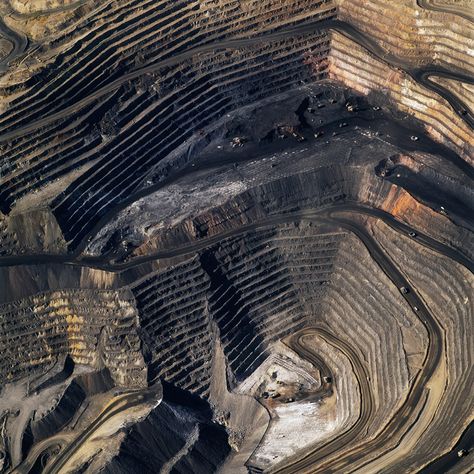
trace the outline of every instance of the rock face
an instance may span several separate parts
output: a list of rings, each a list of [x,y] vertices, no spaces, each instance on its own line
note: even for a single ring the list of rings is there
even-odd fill
[[[473,110],[472,13],[467,2],[394,0],[238,0],[28,1],[11,0],[0,7],[0,330],[3,357],[0,362],[0,471],[5,472],[81,472],[85,473],[388,472],[466,472],[472,450],[473,270]]]

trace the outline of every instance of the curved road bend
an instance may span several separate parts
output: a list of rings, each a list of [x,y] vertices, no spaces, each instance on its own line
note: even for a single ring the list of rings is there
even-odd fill
[[[35,19],[41,16],[48,16],[54,14],[63,13],[63,12],[75,10],[84,5],[87,4],[88,0],[77,0],[77,1],[57,7],[53,8],[40,10],[36,10],[29,12],[22,12],[18,11],[11,7],[8,10],[7,15],[17,20],[24,20]]]
[[[39,457],[52,448],[57,446],[61,449],[69,441],[66,437],[60,434],[58,434],[39,442],[32,447],[27,456],[22,463],[17,466],[6,473],[10,474],[29,474],[32,470]]]
[[[111,209],[98,219],[90,231],[75,247],[73,255],[77,257],[87,248],[89,241],[89,237],[93,236],[97,233],[121,211],[137,200],[150,195],[160,189],[193,172],[211,169],[215,166],[215,162],[200,162],[202,163],[189,164],[169,174],[166,178],[155,184],[140,190],[122,200],[111,208]],[[474,181],[474,168],[467,162],[450,150],[447,155],[443,154],[442,158],[453,164],[466,175]],[[340,120],[335,120],[332,122],[328,122],[316,130],[324,132],[332,132],[335,125],[339,125]],[[346,118],[348,124],[356,127],[360,124],[365,124],[368,119],[359,117]],[[235,156],[219,161],[219,165],[228,164],[233,164],[242,160],[235,161]],[[392,141],[386,136],[386,140],[395,145],[400,144],[400,138],[398,137]],[[408,137],[407,143],[413,143]]]
[[[323,332],[316,328],[309,329],[303,329],[292,335],[282,342],[295,352],[296,352],[299,357],[307,360],[315,367],[319,370],[322,381],[321,387],[314,393],[324,397],[330,395],[332,392],[332,386],[334,382],[334,377],[329,367],[324,360],[317,353],[310,350],[302,343],[304,338],[309,335],[318,334],[318,331]],[[329,378],[329,382],[324,381],[324,378]]]
[[[461,6],[451,5],[448,3],[439,2],[436,0],[417,0],[417,5],[421,8],[428,10],[439,12],[453,14],[462,17],[470,22],[474,22],[474,18],[472,6],[467,6],[464,8]]]
[[[358,383],[360,392],[361,408],[356,422],[344,432],[332,440],[310,453],[311,458],[310,465],[317,463],[320,465],[323,459],[336,453],[343,447],[349,445],[360,434],[366,430],[370,422],[374,412],[375,406],[375,398],[369,382],[370,378],[368,371],[353,348],[344,341],[335,336],[325,329],[321,328],[309,328],[301,330],[297,333],[289,340],[288,345],[303,358],[313,363],[318,361],[319,356],[304,343],[305,338],[312,335],[316,335],[324,339],[328,344],[333,346],[348,358],[352,367]],[[301,454],[291,458],[291,467],[295,466],[295,470],[287,471],[288,467],[278,469],[274,472],[301,472],[300,469],[305,468],[300,464],[307,458],[301,458]]]
[[[31,132],[73,113],[118,88],[124,83],[147,73],[155,72],[165,67],[170,66],[191,58],[195,55],[218,50],[235,49],[249,46],[264,41],[282,40],[288,37],[332,29],[340,32],[363,47],[378,58],[391,66],[397,66],[426,87],[440,95],[448,101],[455,111],[470,127],[474,129],[474,115],[467,105],[442,86],[436,85],[425,76],[428,71],[430,76],[439,73],[452,79],[464,81],[465,75],[432,66],[425,68],[413,69],[401,59],[387,52],[372,39],[366,36],[353,26],[340,20],[324,20],[290,27],[277,31],[250,38],[239,38],[226,40],[197,47],[130,72],[117,79],[86,97],[71,105],[36,122],[0,134],[0,142],[6,141]]]
[[[86,257],[78,258],[78,256],[46,254],[12,256],[0,258],[0,266],[12,266],[42,264],[63,264],[82,267],[89,267],[111,272],[121,272],[145,263],[156,260],[181,256],[205,249],[225,239],[263,228],[270,225],[276,225],[290,222],[300,219],[318,219],[337,211],[368,215],[381,219],[395,230],[403,233],[416,232],[416,241],[426,247],[454,260],[474,273],[474,263],[466,256],[454,248],[447,246],[399,221],[385,211],[376,208],[372,208],[354,203],[338,204],[315,210],[308,209],[282,215],[272,216],[255,223],[250,224],[215,235],[180,247],[163,250],[136,258],[129,262],[123,263],[110,263],[102,257]]]
[[[474,129],[474,114],[467,104],[454,94],[448,89],[430,80],[430,76],[439,76],[445,78],[474,84],[474,79],[471,75],[464,73],[450,71],[444,68],[432,65],[419,68],[413,68],[409,63],[385,50],[373,39],[367,36],[350,24],[337,20],[333,20],[333,25],[327,28],[336,30],[361,46],[380,60],[392,67],[397,67],[408,75],[415,81],[444,98],[451,106],[456,114],[472,129]]]
[[[132,262],[100,265],[100,257],[83,258],[76,260],[74,264],[81,265],[87,262],[98,263],[97,268],[109,271],[123,271],[144,263],[157,259],[172,258],[199,251],[220,242],[221,240],[252,231],[271,225],[283,224],[298,219],[317,219],[329,216],[335,211],[344,212],[360,213],[382,219],[396,231],[406,233],[415,232],[417,242],[454,260],[474,272],[474,265],[471,260],[455,249],[443,244],[397,220],[388,213],[379,209],[362,206],[355,204],[336,204],[327,208],[303,210],[288,214],[273,216],[256,223],[249,224],[201,240],[178,248],[159,251],[153,254],[135,258]],[[3,259],[0,259],[1,267]]]
[[[413,79],[447,100],[458,116],[462,118],[471,128],[474,128],[474,113],[465,102],[464,102],[447,88],[437,83],[430,79],[432,77],[440,77],[457,81],[469,84],[474,84],[474,76],[460,73],[453,74],[445,69],[439,68],[428,67],[413,69],[410,71],[406,71]]]
[[[313,328],[306,330],[302,330],[285,338],[282,342],[293,351],[301,358],[308,361],[319,370],[320,376],[322,380],[321,385],[317,390],[311,393],[312,398],[316,397],[320,400],[330,397],[333,393],[333,389],[334,377],[330,369],[326,363],[317,353],[307,349],[304,345],[297,342],[310,332],[316,334],[317,329]],[[265,438],[271,425],[272,419],[270,411],[265,404],[258,400],[258,401],[264,408],[269,413],[270,421],[267,426],[265,432],[244,465],[251,474],[258,474],[264,472],[261,468],[252,464],[252,460],[261,443]],[[324,378],[329,378],[329,381],[325,381]]]
[[[110,271],[118,271],[133,267],[145,262],[161,258],[168,258],[198,251],[216,243],[225,238],[240,234],[258,228],[303,218],[314,219],[331,224],[335,224],[352,232],[361,239],[374,259],[397,287],[410,286],[408,282],[391,261],[385,255],[381,249],[366,232],[364,228],[350,220],[334,217],[334,213],[340,211],[366,214],[382,219],[398,231],[405,233],[413,230],[408,226],[400,222],[383,211],[354,204],[341,204],[318,210],[307,210],[281,216],[275,216],[258,223],[253,224],[208,238],[196,243],[190,244],[180,248],[158,252],[153,255],[147,256],[128,263],[111,265],[104,264],[95,266]],[[428,330],[429,338],[429,343],[423,369],[416,378],[411,392],[405,403],[392,420],[375,440],[364,446],[363,449],[378,449],[403,426],[420,399],[425,385],[438,364],[442,348],[442,340],[440,328],[414,290],[403,296],[414,311],[414,307],[418,307],[417,315]],[[442,254],[459,262],[472,272],[473,264],[469,259],[453,249],[422,234],[418,233],[416,239],[422,244]],[[67,257],[42,255],[39,261],[30,256],[16,257],[8,257],[7,263],[4,258],[0,260],[0,265],[9,265],[60,262],[74,265],[85,266],[85,261],[66,261]],[[339,464],[347,465],[359,458],[356,452],[338,461]],[[301,460],[296,469],[312,466],[311,453]],[[285,472],[296,472],[289,467]]]
[[[46,469],[44,472],[58,464],[63,457],[64,459],[61,465],[65,464],[70,456],[78,449],[83,442],[93,434],[93,432],[109,419],[124,410],[147,401],[158,394],[153,388],[139,392],[135,391],[125,393],[108,405],[90,426],[67,446],[65,448]],[[58,444],[62,445],[66,445],[70,438],[59,433],[34,445],[27,457],[22,463],[14,468],[11,472],[15,474],[28,474],[31,470],[40,455],[51,447]]]
[[[125,410],[153,400],[158,394],[155,387],[153,387],[139,392],[129,393],[122,395],[107,406],[105,410],[99,415],[89,427],[85,430],[73,441],[62,450],[59,454],[44,470],[44,474],[59,474],[64,466],[69,460],[94,433],[98,429],[111,418]]]
[[[12,50],[4,57],[0,61],[0,73],[8,70],[8,66],[10,62],[23,53],[26,49],[28,45],[28,39],[24,34],[16,32],[6,25],[2,18],[0,16],[0,35],[7,39],[12,45]]]
[[[351,212],[357,214],[363,214],[380,219],[386,224],[396,231],[407,235],[414,231],[416,235],[415,239],[418,243],[455,261],[469,270],[474,274],[474,265],[473,261],[461,252],[432,238],[427,235],[417,231],[408,225],[398,220],[391,214],[378,208],[374,208],[354,203],[345,203],[340,205],[335,205],[328,210],[329,215],[338,212]]]
[[[75,442],[72,432],[71,434],[58,433],[33,445],[25,460],[9,472],[16,474],[28,474],[35,464],[39,456],[40,456],[54,445],[59,445],[61,449],[65,445],[70,441]],[[112,409],[117,406],[118,402],[123,402],[124,398],[132,396],[143,395],[143,391],[138,393],[136,390],[128,390],[120,395],[120,399],[115,400],[109,404],[96,420],[105,415]],[[111,416],[117,414],[119,410],[116,410]],[[104,419],[101,423],[101,424],[108,420]],[[142,403],[143,399],[139,402]]]
[[[280,473],[293,473],[312,472],[337,473],[350,471],[350,466],[362,460],[367,453],[382,450],[400,432],[405,430],[410,423],[411,416],[422,399],[423,394],[427,383],[438,366],[443,352],[443,337],[441,328],[407,280],[374,240],[370,237],[363,226],[347,219],[331,217],[326,220],[355,234],[364,244],[372,257],[392,282],[399,288],[403,286],[409,288],[409,292],[402,295],[425,327],[428,333],[428,346],[424,361],[422,370],[417,374],[410,391],[404,403],[397,411],[389,422],[375,438],[335,459],[330,460],[326,463],[321,464],[321,458],[318,453],[318,449],[295,462],[276,471]]]

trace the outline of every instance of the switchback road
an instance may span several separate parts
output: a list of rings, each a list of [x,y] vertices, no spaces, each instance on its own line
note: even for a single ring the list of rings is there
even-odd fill
[[[120,395],[108,404],[105,408],[89,427],[85,430],[77,437],[71,441],[71,435],[59,433],[34,445],[23,462],[11,471],[14,474],[26,474],[30,473],[38,458],[45,452],[55,446],[59,446],[59,453],[46,468],[44,473],[53,472],[59,472],[62,467],[81,446],[85,442],[92,436],[97,429],[114,416],[129,408],[151,401],[156,398],[162,398],[161,385],[144,390],[138,391],[128,391]]]
[[[392,418],[376,437],[349,450],[342,455],[328,459],[328,456],[341,452],[355,439],[357,434],[342,435],[326,445],[295,460],[285,466],[271,471],[279,474],[312,472],[333,473],[347,472],[358,463],[358,467],[368,453],[381,453],[388,450],[389,443],[404,433],[410,425],[412,416],[422,400],[425,387],[438,366],[444,350],[442,330],[437,321],[430,313],[413,287],[361,224],[338,216],[334,213],[330,213],[327,221],[345,229],[357,236],[364,244],[374,260],[397,288],[406,287],[409,293],[400,292],[428,332],[428,345],[422,369],[417,375],[405,401]],[[358,430],[364,427],[370,414],[365,414],[364,423],[359,425]],[[362,395],[367,398],[368,394],[363,392]],[[370,409],[365,407],[363,412]]]
[[[348,429],[328,443],[317,450],[311,458],[311,464],[321,464],[323,459],[339,451],[342,446],[347,446],[362,433],[366,430],[374,413],[376,404],[374,395],[370,383],[370,376],[367,368],[361,360],[356,352],[348,343],[332,334],[327,330],[323,328],[306,328],[295,334],[288,342],[289,347],[293,350],[301,357],[307,360],[314,365],[319,363],[320,359],[318,355],[310,345],[304,342],[310,336],[315,335],[320,337],[337,350],[343,353],[348,359],[352,367],[359,386],[361,405],[359,415],[355,423]],[[301,468],[299,461],[302,455],[298,454],[293,464],[297,470]]]
[[[356,462],[363,462],[364,455],[368,452],[383,452],[389,441],[402,434],[406,430],[411,417],[419,405],[424,393],[424,388],[438,366],[443,350],[443,341],[441,329],[436,320],[430,313],[415,290],[396,266],[367,232],[363,225],[345,216],[341,217],[341,213],[358,215],[363,214],[381,219],[397,231],[405,234],[414,230],[381,210],[369,208],[353,203],[347,203],[316,210],[305,210],[289,214],[270,217],[262,221],[236,229],[178,248],[158,252],[124,264],[95,264],[100,268],[115,271],[122,271],[148,261],[164,258],[170,258],[197,252],[230,237],[269,226],[301,219],[314,220],[344,229],[356,235],[364,244],[374,260],[397,288],[405,287],[409,289],[408,293],[401,293],[428,332],[429,342],[422,369],[418,374],[404,403],[377,437],[360,446],[356,446],[341,457],[333,458],[334,454],[366,427],[372,413],[372,407],[370,387],[364,385],[362,373],[367,377],[362,366],[356,368],[363,398],[361,416],[355,425],[347,432],[321,448],[309,453],[275,472],[284,473],[317,472],[322,468],[324,473],[335,472],[344,472]],[[456,261],[473,271],[473,263],[457,251],[417,231],[414,237],[419,243]],[[331,340],[331,335],[320,333],[330,343],[337,344],[357,367],[357,355],[340,340]],[[88,434],[84,433],[67,449],[72,449],[81,444]],[[306,350],[301,340],[298,346],[295,342],[296,350]],[[62,262],[77,265],[84,265],[84,260],[74,262]],[[44,256],[44,263],[48,263],[48,256]],[[25,264],[38,263],[30,260]],[[323,463],[323,458],[329,461]],[[95,425],[91,425],[92,432]],[[0,263],[5,263],[3,258]]]

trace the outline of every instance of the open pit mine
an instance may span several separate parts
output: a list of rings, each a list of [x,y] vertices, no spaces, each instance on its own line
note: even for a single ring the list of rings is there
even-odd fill
[[[474,167],[474,2],[465,0],[0,0],[0,473],[140,474],[469,473],[474,468]]]

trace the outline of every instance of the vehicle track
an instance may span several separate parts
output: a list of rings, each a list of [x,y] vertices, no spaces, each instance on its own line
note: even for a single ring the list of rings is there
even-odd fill
[[[23,34],[15,31],[6,25],[2,18],[0,16],[0,35],[5,37],[13,46],[12,51],[7,55],[0,60],[0,73],[7,71],[10,63],[12,61],[17,57],[24,53],[28,45],[28,41],[27,37]]]
[[[311,463],[319,463],[323,459],[334,454],[340,450],[342,446],[346,446],[355,438],[366,430],[370,422],[373,415],[375,404],[375,397],[369,382],[370,378],[367,368],[361,361],[354,349],[346,342],[332,334],[327,330],[323,328],[314,328],[312,327],[301,330],[290,338],[287,344],[293,350],[301,357],[316,366],[321,363],[320,357],[304,343],[304,339],[309,336],[316,335],[320,337],[345,355],[349,360],[359,385],[361,403],[361,407],[359,415],[356,421],[351,427],[335,438],[317,450],[317,457],[313,457]],[[300,454],[294,457],[301,460]],[[295,460],[295,464],[299,461]]]
[[[78,243],[74,250],[74,255],[78,256],[85,250],[89,242],[89,237],[94,235],[116,216],[122,210],[132,203],[143,197],[145,197],[158,190],[170,184],[192,172],[200,171],[213,168],[216,164],[212,162],[210,163],[191,163],[172,173],[158,183],[141,190],[124,199],[118,203],[101,217],[92,228],[90,232]],[[447,153],[443,153],[443,158],[451,163],[470,178],[474,180],[474,168],[468,163],[453,152],[447,150]],[[336,120],[318,128],[316,131],[328,134],[335,130],[341,120]],[[347,124],[354,127],[366,125],[367,119],[359,117],[347,118]],[[404,144],[401,137],[397,136],[396,140],[390,143],[399,145],[403,143],[407,150],[413,142],[407,138]],[[230,159],[224,160],[220,159],[219,165],[236,163],[235,159],[232,155]],[[425,150],[429,151],[429,148],[417,147],[421,151]]]
[[[428,345],[422,369],[417,375],[410,391],[405,401],[389,422],[377,436],[371,440],[334,459],[322,463],[322,459],[345,448],[350,440],[346,436],[337,438],[328,444],[330,452],[326,454],[325,447],[319,448],[303,457],[283,467],[270,471],[276,473],[299,473],[308,472],[315,473],[319,472],[330,473],[351,472],[357,461],[357,469],[371,461],[362,461],[367,453],[384,452],[384,448],[399,432],[403,432],[410,424],[410,419],[423,397],[425,386],[440,363],[443,352],[443,335],[442,330],[438,323],[428,310],[421,299],[401,272],[385,254],[381,248],[368,234],[363,226],[345,218],[338,217],[332,210],[325,222],[335,224],[351,232],[361,240],[374,260],[397,288],[405,287],[409,289],[409,293],[401,294],[428,331]]]
[[[155,397],[160,394],[154,386],[145,390],[128,392],[121,395],[107,406],[94,421],[90,424],[88,428],[62,449],[54,460],[44,469],[43,474],[60,473],[62,468],[67,462],[93,434],[96,431],[107,421],[124,410],[137,406],[152,400]],[[46,440],[37,447],[33,447],[33,450],[25,461],[10,472],[16,474],[28,474],[31,470],[36,461],[41,454],[52,446],[59,443],[66,444],[67,440],[58,435]]]
[[[176,248],[162,250],[154,253],[134,258],[131,262],[121,263],[112,263],[103,257],[82,257],[74,255],[36,254],[2,257],[0,259],[0,267],[9,266],[60,263],[75,266],[92,268],[112,272],[121,272],[151,261],[168,258],[172,258],[197,252],[218,243],[222,240],[266,227],[291,222],[300,219],[313,219],[317,220],[325,217],[332,211],[345,211],[357,214],[364,214],[381,219],[396,231],[406,234],[414,232],[419,243],[456,261],[474,273],[474,263],[466,256],[459,251],[440,242],[396,219],[388,213],[380,209],[372,208],[354,203],[336,204],[316,210],[308,209],[286,214],[269,217],[258,222],[246,225],[209,237],[203,238],[196,242]]]
[[[462,17],[470,22],[474,22],[474,16],[471,14],[473,10],[468,7],[465,9],[447,4],[440,4],[435,0],[417,0],[417,5],[421,8],[437,12],[454,14],[455,15]]]
[[[322,459],[331,456],[354,439],[366,428],[373,413],[373,396],[364,366],[358,367],[359,359],[349,345],[322,329],[307,329],[292,338],[288,345],[314,363],[325,363],[304,344],[304,337],[315,333],[344,352],[354,366],[361,389],[362,411],[356,423],[347,431],[313,453],[276,472],[320,472],[345,472],[354,463],[363,459],[366,451],[381,450],[391,438],[404,429],[421,399],[426,384],[438,365],[441,355],[443,341],[440,327],[412,288],[409,294],[403,295],[426,328],[429,335],[429,345],[422,371],[418,375],[405,403],[379,436],[344,456],[321,464]],[[372,216],[380,219],[399,232],[407,233],[415,231],[417,242],[449,257],[473,271],[472,262],[456,250],[442,244],[402,223],[383,211],[354,204],[333,206],[329,209],[303,211],[269,218],[256,224],[252,224],[176,249],[165,250],[120,264],[105,262],[102,257],[59,256],[47,254],[0,258],[0,266],[27,265],[35,263],[59,263],[97,268],[114,272],[121,272],[153,260],[174,257],[199,251],[229,237],[270,225],[274,225],[300,219],[315,219],[337,225],[355,234],[365,245],[374,259],[395,285],[409,287],[407,280],[369,235],[363,227],[353,221],[336,215],[339,211]],[[411,69],[400,59],[388,54],[373,41],[348,24],[334,20],[296,27],[252,39],[236,39],[191,50],[174,58],[133,71],[81,101],[36,123],[0,135],[0,141],[17,137],[60,119],[116,89],[125,82],[147,72],[152,72],[201,52],[216,49],[234,49],[253,44],[321,29],[335,29],[348,36],[380,59],[403,70],[418,82],[447,100],[456,112],[470,127],[474,129],[474,117],[472,111],[458,98],[447,89],[432,81],[430,77],[438,76],[474,84],[474,78],[461,73],[454,73],[438,67]],[[46,472],[60,472],[67,461],[100,426],[124,408],[113,405],[107,413],[103,413],[53,461]],[[14,46],[13,51],[0,62],[0,70],[28,47],[23,38],[10,30],[10,37]],[[416,0],[420,7],[436,11],[450,11],[440,7],[436,8],[425,0]],[[0,32],[6,33],[6,26],[0,19]],[[127,407],[139,404],[137,400]],[[313,464],[319,464],[316,471]]]
[[[281,341],[286,345],[300,357],[307,360],[315,367],[319,370],[322,381],[320,387],[315,391],[311,393],[312,397],[317,397],[321,399],[327,398],[333,394],[334,377],[329,367],[323,359],[315,352],[307,350],[304,346],[300,348],[297,341],[301,337],[303,337],[302,332],[306,330],[302,330]],[[255,447],[248,459],[244,464],[250,474],[257,474],[263,472],[263,470],[257,466],[251,464],[251,460],[259,448],[260,443],[267,435],[271,425],[271,413],[267,406],[259,400],[256,401],[267,411],[270,420],[260,441]],[[312,334],[318,331],[314,328],[306,331],[312,331]],[[324,380],[329,376],[329,381]],[[288,369],[292,369],[289,365]]]
[[[474,115],[467,105],[445,88],[429,80],[429,76],[440,75],[444,77],[465,82],[474,83],[474,79],[466,74],[448,71],[442,68],[432,66],[421,68],[412,68],[401,59],[387,52],[372,39],[366,36],[350,24],[339,20],[322,20],[292,27],[250,38],[236,38],[204,45],[184,52],[130,72],[126,74],[77,102],[36,122],[0,134],[0,142],[6,141],[24,135],[70,115],[100,98],[119,88],[122,84],[144,74],[158,71],[163,68],[176,64],[191,58],[195,55],[218,50],[235,49],[253,45],[263,41],[274,41],[318,31],[335,30],[347,36],[381,60],[390,65],[401,69],[415,80],[442,97],[448,101],[455,111],[470,127],[474,129]]]
[[[368,234],[363,226],[347,218],[340,217],[340,213],[364,214],[381,219],[397,231],[406,233],[414,230],[383,211],[354,204],[341,204],[318,210],[308,210],[270,218],[260,222],[214,236],[180,248],[162,251],[125,264],[98,265],[97,267],[111,271],[122,271],[145,262],[161,258],[169,258],[196,252],[213,245],[226,238],[271,225],[302,219],[314,220],[342,228],[356,235],[364,244],[372,257],[394,284],[400,289],[403,285],[411,290],[403,296],[427,330],[429,337],[428,347],[422,369],[417,376],[405,402],[378,436],[367,443],[350,451],[346,455],[321,464],[322,459],[334,454],[367,426],[373,405],[370,401],[370,392],[360,376],[361,392],[364,402],[361,416],[352,429],[324,446],[289,465],[274,472],[319,472],[320,467],[325,473],[334,472],[345,472],[356,462],[361,462],[366,452],[373,452],[377,450],[383,450],[389,440],[406,428],[412,414],[416,409],[424,393],[424,388],[438,365],[443,351],[442,331],[434,317],[431,315],[421,299],[400,271]],[[461,263],[472,272],[473,264],[467,257],[423,234],[417,233],[416,238],[419,243]],[[354,354],[349,347],[342,348],[356,365]],[[64,262],[65,263],[83,266],[85,261]],[[21,258],[24,264],[36,263],[27,256],[28,262]],[[330,342],[331,335],[320,333]],[[296,350],[302,350],[301,341],[298,347],[295,343]],[[43,263],[47,263],[50,256],[45,256]],[[318,463],[318,470],[313,469],[314,463]],[[356,372],[365,373],[360,366]],[[0,265],[5,263],[3,258]]]

